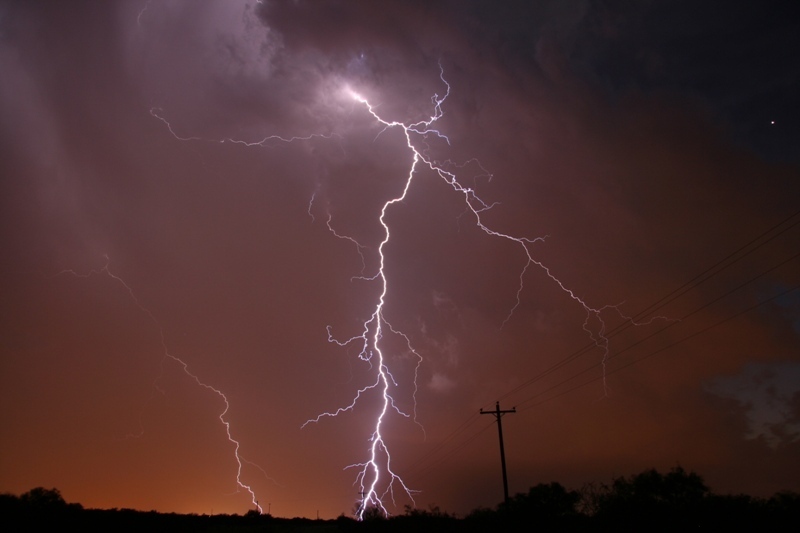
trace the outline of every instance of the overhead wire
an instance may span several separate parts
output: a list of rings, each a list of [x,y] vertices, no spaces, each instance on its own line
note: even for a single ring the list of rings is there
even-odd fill
[[[796,211],[791,215],[783,219],[686,282],[638,312],[632,317],[603,335],[610,339],[636,324],[637,321],[662,308],[673,301],[741,260],[800,223],[800,211]],[[588,343],[579,349],[556,363],[500,396],[498,400],[503,400],[562,368],[577,358],[590,352],[597,348],[596,343]],[[795,218],[797,220],[765,239],[768,235]],[[742,254],[748,248],[765,238],[764,241]],[[660,332],[674,324],[672,323],[658,332]],[[688,318],[691,314],[680,319]]]
[[[673,348],[682,343],[692,339],[717,327],[749,312],[763,305],[800,289],[800,285],[795,285],[776,294],[771,297],[761,301],[695,332],[672,343],[662,347],[634,360],[630,361],[607,372],[606,374],[610,375],[634,365],[643,360]],[[536,404],[520,409],[520,411],[525,411],[571,392],[579,389],[589,384],[600,380],[603,376],[596,376],[591,379],[567,390],[563,391]],[[599,364],[585,370],[576,375],[561,382],[555,386],[548,389],[537,395],[527,399],[516,405],[522,405],[536,398],[545,394],[560,385],[569,381],[575,377],[599,366]],[[612,358],[618,356],[619,352],[609,357]]]
[[[791,221],[800,215],[799,210],[780,221],[678,287],[638,312],[628,320],[612,329],[606,334],[607,338],[614,337],[633,325],[638,321],[658,310],[722,272],[799,224],[800,220]],[[411,465],[409,471],[423,470],[423,477],[443,464],[448,460],[437,462],[431,466],[424,466],[436,457],[444,453],[450,458],[495,423],[491,423],[453,447],[446,446],[463,433],[478,420],[477,414],[471,415],[432,449]],[[689,340],[769,302],[798,289],[797,285],[693,333],[677,341],[611,370],[606,375],[613,374]],[[582,355],[588,353],[597,347],[593,342],[588,344],[551,366],[503,394],[498,399],[504,399],[530,386],[564,367]],[[767,274],[777,269],[800,256],[799,252],[683,316],[680,321],[685,320]],[[599,363],[576,373],[545,390],[516,404],[524,405],[589,372],[598,368],[603,363]],[[582,382],[576,386],[544,399],[520,410],[525,411],[586,386],[603,378],[603,376],[594,376],[589,380]],[[648,336],[609,356],[609,360],[622,354],[680,322],[675,321]]]

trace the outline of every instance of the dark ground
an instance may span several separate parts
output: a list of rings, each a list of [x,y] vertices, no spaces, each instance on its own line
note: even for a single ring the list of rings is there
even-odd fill
[[[476,509],[465,517],[456,517],[435,507],[428,510],[406,508],[405,514],[387,518],[374,509],[368,509],[361,522],[343,515],[333,520],[314,520],[303,518],[279,518],[251,511],[243,515],[184,515],[121,509],[85,509],[79,504],[66,502],[57,489],[35,488],[20,496],[0,494],[0,528],[6,531],[107,531],[278,532],[316,532],[485,531],[490,530],[529,531],[533,528],[543,531],[667,531],[742,529],[795,532],[800,530],[800,494],[780,491],[767,500],[744,495],[720,495],[712,493],[700,476],[677,467],[664,475],[652,469],[629,477],[618,477],[609,484],[588,484],[578,491],[565,489],[560,483],[540,484],[512,497],[509,502],[493,508]]]

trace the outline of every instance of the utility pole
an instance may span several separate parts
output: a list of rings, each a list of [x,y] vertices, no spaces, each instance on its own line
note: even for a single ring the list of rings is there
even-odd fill
[[[499,439],[501,464],[502,470],[504,494],[504,501],[507,505],[509,501],[508,485],[504,448],[502,429],[501,419],[504,414],[516,412],[515,408],[508,410],[500,410],[499,401],[495,403],[497,408],[493,411],[485,411],[480,408],[480,414],[488,414],[493,415],[496,417]]]

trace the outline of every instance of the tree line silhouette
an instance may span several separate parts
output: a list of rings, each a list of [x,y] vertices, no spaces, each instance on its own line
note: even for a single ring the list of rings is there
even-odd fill
[[[82,531],[201,531],[271,532],[317,530],[362,531],[484,531],[489,530],[518,531],[536,529],[545,532],[574,531],[666,531],[745,529],[794,532],[800,531],[800,492],[782,491],[769,498],[758,498],[747,495],[714,495],[699,475],[677,467],[665,474],[652,469],[627,477],[615,477],[610,484],[589,483],[579,490],[569,490],[555,482],[533,486],[525,493],[519,493],[493,508],[478,508],[462,518],[433,507],[425,510],[406,507],[404,514],[387,517],[374,508],[368,509],[361,523],[343,515],[334,520],[284,519],[251,511],[243,515],[185,515],[118,509],[105,510],[85,509],[79,504],[66,502],[57,489],[35,488],[21,495],[0,494],[0,514],[5,531],[45,531],[77,528]]]

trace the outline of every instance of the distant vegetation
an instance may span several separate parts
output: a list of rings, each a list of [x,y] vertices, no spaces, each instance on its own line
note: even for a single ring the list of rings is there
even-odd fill
[[[389,532],[462,531],[474,532],[491,530],[556,532],[563,531],[677,531],[698,530],[713,531],[750,529],[755,530],[800,532],[800,494],[786,491],[765,499],[742,495],[718,495],[711,492],[699,475],[676,468],[665,474],[650,470],[628,477],[614,478],[610,484],[588,484],[580,490],[568,490],[558,483],[539,484],[493,508],[476,509],[464,517],[457,517],[434,507],[424,510],[407,507],[403,515],[388,517],[369,509],[361,523],[343,515],[334,520],[280,519],[250,511],[244,515],[182,515],[119,509],[105,510],[85,509],[79,504],[66,502],[57,489],[36,488],[20,496],[0,494],[0,527],[6,531],[52,531],[76,528],[80,531],[174,531],[213,532],[385,531]]]

